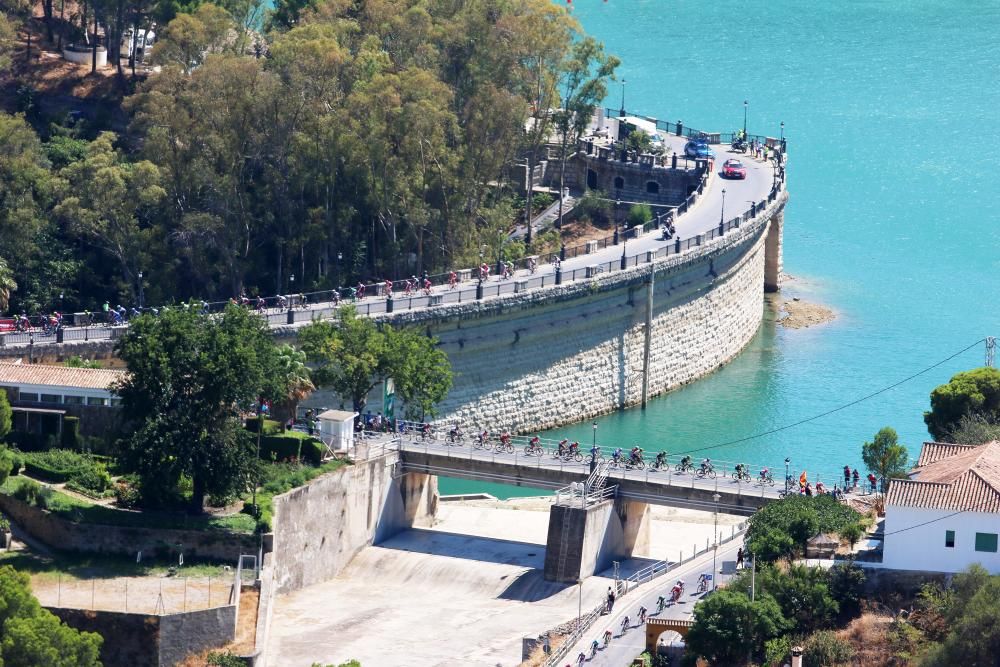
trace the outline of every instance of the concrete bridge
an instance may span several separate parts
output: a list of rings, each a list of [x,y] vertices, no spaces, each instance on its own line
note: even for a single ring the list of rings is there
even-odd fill
[[[649,543],[649,505],[664,505],[747,516],[780,497],[784,486],[738,481],[720,470],[717,477],[701,477],[690,472],[679,472],[673,464],[660,471],[612,465],[607,459],[598,464],[553,456],[554,447],[545,447],[541,456],[525,455],[522,444],[508,453],[404,435],[373,437],[357,443],[355,457],[370,460],[386,457],[387,464],[394,467],[393,477],[407,482],[399,485],[401,508],[393,511],[396,516],[412,517],[428,504],[427,489],[437,487],[434,478],[442,476],[555,490],[557,498],[550,511],[544,570],[545,579],[560,582],[575,582],[610,566],[612,561],[630,558],[632,551]],[[394,524],[396,530],[406,528],[405,522]]]

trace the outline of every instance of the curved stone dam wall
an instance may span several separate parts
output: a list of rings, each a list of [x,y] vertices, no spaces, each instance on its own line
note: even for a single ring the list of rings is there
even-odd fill
[[[650,396],[679,387],[719,368],[739,353],[755,334],[762,320],[765,272],[769,289],[777,286],[780,263],[782,213],[787,196],[784,191],[763,213],[722,237],[680,255],[671,255],[625,271],[600,275],[592,280],[492,299],[380,316],[395,325],[423,325],[448,354],[455,374],[453,388],[440,410],[444,419],[461,421],[470,433],[473,425],[493,431],[504,428],[520,433],[572,423],[641,402],[648,292],[653,289],[648,388]]]

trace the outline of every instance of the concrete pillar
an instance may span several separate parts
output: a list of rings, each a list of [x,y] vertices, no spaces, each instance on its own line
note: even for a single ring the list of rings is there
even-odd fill
[[[578,504],[573,506],[555,505],[551,508],[544,566],[544,576],[546,580],[567,583],[573,583],[610,567],[613,561],[629,558],[636,547],[647,548],[649,541],[649,511],[646,503],[615,500],[609,500],[589,506],[585,509]]]
[[[765,243],[765,275],[764,286],[765,292],[776,292],[780,290],[782,267],[783,211],[772,217],[770,221]]]

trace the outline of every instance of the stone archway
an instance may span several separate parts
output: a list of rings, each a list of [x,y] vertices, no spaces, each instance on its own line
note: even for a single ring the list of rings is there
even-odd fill
[[[677,633],[682,638],[686,638],[689,630],[694,623],[692,620],[680,619],[662,619],[654,617],[647,617],[645,629],[646,634],[645,639],[646,650],[653,654],[656,651],[659,638],[664,633],[670,631]]]

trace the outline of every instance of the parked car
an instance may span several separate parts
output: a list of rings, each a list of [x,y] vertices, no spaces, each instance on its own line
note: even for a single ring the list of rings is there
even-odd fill
[[[747,172],[745,167],[741,161],[737,159],[728,159],[723,165],[721,174],[723,178],[732,179],[746,179],[747,175]]]
[[[711,159],[715,157],[714,153],[708,145],[706,140],[699,138],[688,141],[684,148],[684,152],[686,156],[694,158]]]

